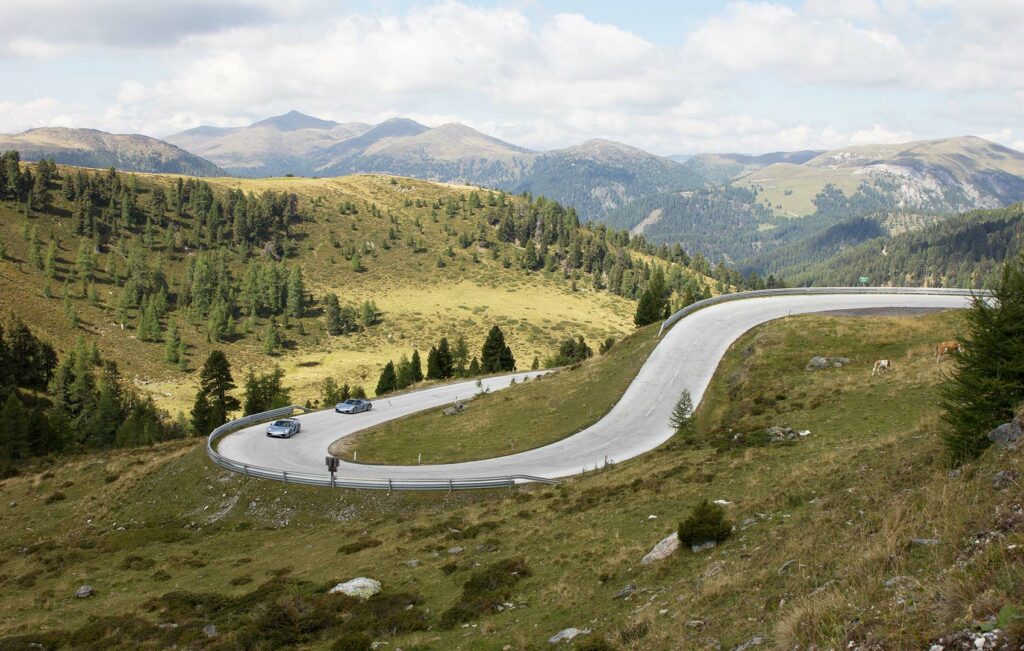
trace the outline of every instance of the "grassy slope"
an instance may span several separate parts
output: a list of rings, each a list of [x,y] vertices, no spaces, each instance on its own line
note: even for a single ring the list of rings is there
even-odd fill
[[[728,648],[762,634],[771,648],[844,648],[848,639],[882,648],[927,648],[927,642],[1024,600],[1024,525],[1018,489],[996,492],[989,481],[996,469],[1024,470],[1021,455],[992,450],[954,479],[942,464],[934,393],[943,368],[931,359],[930,344],[953,335],[961,325],[953,313],[914,318],[854,319],[825,316],[793,317],[757,328],[734,345],[713,380],[695,444],[671,443],[650,454],[559,487],[484,494],[394,495],[319,490],[242,478],[212,468],[201,451],[181,442],[148,451],[125,451],[74,459],[57,470],[56,478],[36,473],[0,483],[1,545],[17,552],[0,556],[3,598],[0,608],[0,634],[79,626],[93,616],[131,611],[156,624],[167,620],[140,607],[148,599],[177,589],[242,595],[272,576],[286,574],[324,586],[361,574],[382,579],[386,590],[418,591],[431,620],[454,602],[473,565],[521,555],[533,572],[511,591],[516,610],[480,615],[471,626],[402,635],[389,640],[391,648],[454,649],[549,648],[545,639],[566,626],[589,627],[622,649]],[[637,562],[701,498],[730,500],[729,516],[742,524],[732,540],[710,552],[681,554],[645,568]],[[791,445],[756,446],[750,432],[775,423],[812,430],[812,435]],[[249,619],[210,618],[197,611],[173,617],[174,624],[217,622],[223,644]],[[857,362],[849,368],[810,373],[803,366],[812,354],[847,355]],[[893,358],[896,370],[882,378],[868,378],[872,358]],[[339,545],[369,538],[382,544],[349,554],[338,553]],[[70,595],[86,581],[99,591],[94,599],[76,600]],[[612,598],[629,581],[642,591],[625,601]],[[912,546],[912,537],[938,537],[936,546]],[[727,443],[735,432],[745,432],[747,444]],[[43,504],[58,489],[67,500]],[[327,649],[329,636],[306,646]],[[456,556],[445,551],[455,544],[466,548]],[[907,576],[886,588],[887,579]]]
[[[378,176],[355,176],[335,179],[207,179],[215,188],[231,187],[259,193],[267,189],[298,192],[302,209],[312,213],[317,221],[297,226],[298,256],[293,261],[304,269],[307,290],[318,300],[329,289],[351,304],[372,298],[383,312],[383,323],[364,332],[342,337],[328,337],[315,308],[301,323],[306,335],[300,334],[297,319],[291,319],[286,337],[298,345],[275,359],[262,354],[259,338],[266,322],[260,318],[253,334],[224,347],[240,382],[246,367],[267,368],[276,363],[283,367],[295,399],[301,402],[318,397],[317,382],[330,375],[372,391],[382,364],[418,348],[422,356],[442,336],[465,335],[475,355],[489,326],[499,322],[520,364],[550,353],[566,334],[584,334],[592,343],[632,331],[633,301],[587,288],[585,281],[575,293],[559,273],[527,273],[515,265],[507,270],[484,250],[478,251],[479,263],[471,262],[472,250],[463,250],[456,244],[459,232],[474,232],[479,216],[448,218],[441,214],[438,222],[432,221],[430,208],[403,207],[406,199],[442,199],[468,191],[465,187]],[[0,262],[0,290],[9,306],[39,334],[63,351],[71,347],[77,334],[96,337],[103,355],[118,362],[124,374],[155,395],[159,403],[173,412],[190,406],[195,392],[195,371],[211,348],[202,325],[184,324],[183,337],[188,345],[192,371],[184,374],[163,362],[163,344],[137,341],[132,330],[122,331],[113,321],[118,291],[104,272],[109,255],[99,256],[101,306],[92,306],[85,299],[74,300],[83,325],[77,332],[69,329],[62,313],[61,288],[64,273],[73,265],[78,245],[67,221],[46,216],[28,220],[37,228],[44,253],[51,233],[60,241],[58,276],[51,284],[53,299],[42,296],[47,277],[29,266],[28,244],[21,235],[25,218],[10,204],[0,204],[0,234],[7,247],[7,259]],[[373,256],[363,256],[364,273],[353,272],[350,263],[330,244],[329,233],[334,232],[341,243],[359,246],[365,241],[379,244]],[[343,201],[375,203],[385,214],[375,219],[364,209],[356,216],[338,215],[337,205]],[[389,251],[378,247],[391,225],[386,214],[388,207],[397,215],[399,239]],[[183,270],[185,257],[180,253],[167,259],[166,267],[172,280]],[[406,233],[414,233],[428,251],[414,255],[404,243]],[[437,255],[451,243],[455,255],[442,270],[436,267]],[[58,210],[67,209],[57,191],[53,193]],[[143,175],[169,183],[172,176]],[[412,224],[418,216],[423,230],[419,231]]]
[[[816,209],[813,200],[828,182],[838,187],[848,196],[852,195],[865,178],[854,174],[852,169],[833,169],[786,163],[776,163],[734,181],[733,185],[740,187],[756,187],[758,191],[758,200],[763,203],[767,199],[777,217],[800,217],[813,214]]]
[[[332,454],[348,457],[357,450],[359,462],[376,463],[414,464],[421,452],[423,463],[449,463],[493,457],[540,447],[582,430],[605,415],[622,395],[657,342],[657,324],[646,328],[620,342],[606,355],[588,360],[581,365],[497,393],[475,397],[465,411],[455,416],[444,416],[438,408],[372,428],[354,436],[339,440],[332,447]]]

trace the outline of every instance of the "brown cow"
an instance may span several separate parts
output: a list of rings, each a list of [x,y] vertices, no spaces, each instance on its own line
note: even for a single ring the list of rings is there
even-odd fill
[[[880,360],[876,360],[873,365],[872,376],[876,375],[876,374],[880,375],[887,371],[891,370],[892,366],[891,360],[885,359]]]
[[[955,341],[946,341],[937,345],[936,350],[936,362],[939,362],[944,355],[962,352],[963,348],[962,343]]]

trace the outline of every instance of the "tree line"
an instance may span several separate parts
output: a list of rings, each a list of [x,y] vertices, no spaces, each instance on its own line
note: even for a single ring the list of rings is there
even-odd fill
[[[87,344],[80,336],[73,349],[60,358],[50,344],[41,340],[19,319],[12,317],[0,330],[0,437],[0,472],[8,473],[30,458],[83,450],[144,445],[185,436],[188,428],[182,420],[172,421],[167,414],[156,407],[151,398],[139,394],[124,382],[115,363],[103,359],[94,341]]]

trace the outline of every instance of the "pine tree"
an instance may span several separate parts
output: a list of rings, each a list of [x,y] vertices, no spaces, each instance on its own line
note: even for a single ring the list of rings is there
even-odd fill
[[[277,352],[280,347],[280,338],[277,324],[275,320],[271,319],[267,324],[264,334],[263,345],[263,350],[265,354],[271,355]]]
[[[464,336],[461,333],[456,339],[452,351],[453,375],[461,377],[466,375],[466,369],[469,359],[469,350],[468,345]]]
[[[44,264],[44,271],[48,278],[53,279],[56,274],[56,270],[58,246],[55,239],[51,239],[48,246]]]
[[[287,288],[287,315],[297,318],[301,318],[304,312],[305,302],[303,277],[300,269],[296,266],[291,269],[289,274]]]
[[[328,293],[325,298],[325,310],[326,328],[329,335],[340,335],[345,333],[345,328],[342,320],[341,311],[337,295],[333,293]]]
[[[1024,399],[1024,253],[1015,261],[1007,263],[991,300],[976,297],[966,315],[968,334],[962,341],[963,349],[954,359],[954,372],[942,392],[943,418],[951,428],[943,439],[952,460],[958,463],[977,457],[990,443],[987,434],[994,427],[1010,420],[1014,410]]]
[[[487,373],[494,373],[506,371],[513,371],[515,367],[515,361],[510,348],[505,342],[504,336],[498,325],[494,325],[490,331],[484,343],[481,354],[480,361],[482,372]]]
[[[689,390],[683,390],[676,404],[670,417],[670,424],[676,432],[681,434],[689,432],[693,425],[693,413],[694,407]]]
[[[396,389],[400,390],[408,387],[413,384],[413,372],[411,363],[408,357],[403,354],[396,368]]]
[[[191,420],[194,431],[201,436],[207,435],[215,428],[227,422],[229,413],[239,408],[240,404],[237,398],[231,396],[229,392],[235,388],[228,360],[221,350],[213,350],[206,360],[200,373],[200,387],[197,392]]]
[[[410,363],[413,384],[420,382],[424,379],[420,356],[417,349],[413,351]]]
[[[175,322],[171,321],[168,326],[168,329],[165,338],[165,359],[168,363],[175,364],[179,363],[179,351],[181,347],[181,339]]]
[[[437,365],[440,379],[445,379],[453,377],[454,371],[454,367],[453,358],[448,341],[446,337],[442,337],[437,348]]]
[[[375,392],[378,396],[389,393],[396,390],[397,380],[394,363],[390,360],[385,366],[381,373]]]
[[[474,356],[471,361],[469,366],[467,370],[467,376],[473,377],[479,375],[481,371],[479,362],[478,357]]]
[[[642,327],[658,321],[662,317],[663,305],[653,289],[649,287],[641,294],[634,317],[634,322],[638,327]]]
[[[427,379],[442,379],[441,369],[440,368],[438,358],[438,352],[436,347],[433,345],[428,353],[427,362],[427,373],[426,375]]]

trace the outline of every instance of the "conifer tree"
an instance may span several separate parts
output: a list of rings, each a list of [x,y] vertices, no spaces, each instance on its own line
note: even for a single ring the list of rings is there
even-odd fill
[[[411,362],[407,356],[403,354],[396,368],[396,389],[403,389],[413,385],[413,374]]]
[[[181,339],[175,322],[171,321],[168,326],[167,332],[165,336],[165,359],[168,363],[175,364],[179,363],[179,352],[181,345]]]
[[[229,392],[235,388],[228,360],[221,350],[213,350],[206,360],[200,373],[200,385],[192,411],[191,420],[193,428],[197,434],[204,436],[220,425],[227,422],[229,413],[239,408],[240,404],[237,398],[231,396]]]
[[[513,371],[515,367],[515,361],[510,348],[505,342],[504,336],[499,326],[495,325],[490,331],[484,343],[480,358],[480,365],[483,373],[494,373],[506,371]]]
[[[437,362],[439,378],[444,379],[453,377],[454,371],[453,357],[451,351],[449,343],[446,337],[442,337],[437,348]]]
[[[394,363],[390,360],[385,366],[381,373],[375,392],[378,396],[389,393],[396,390],[397,380]]]
[[[305,304],[304,289],[304,284],[301,270],[296,266],[290,269],[287,288],[287,314],[292,317],[299,318],[303,316]]]
[[[1024,253],[1017,259],[1005,264],[999,284],[994,288],[992,300],[977,296],[966,314],[968,335],[961,340],[963,349],[954,359],[954,372],[942,391],[943,418],[951,428],[943,439],[952,460],[958,463],[977,457],[990,443],[987,434],[994,427],[1010,420],[1016,407],[1024,400]]]
[[[345,333],[344,325],[342,322],[341,310],[338,298],[336,294],[332,292],[327,294],[325,298],[325,309],[326,329],[329,335],[340,335]]]
[[[424,378],[420,357],[418,350],[414,350],[410,361],[411,375],[413,383],[421,382]]]
[[[436,346],[432,346],[428,353],[427,362],[427,373],[426,375],[427,379],[442,379],[441,371],[438,359],[438,352]]]

